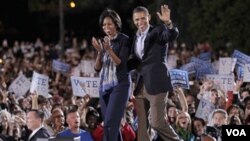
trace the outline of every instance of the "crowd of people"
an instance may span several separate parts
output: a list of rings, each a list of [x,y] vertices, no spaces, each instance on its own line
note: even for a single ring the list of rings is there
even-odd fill
[[[35,42],[15,41],[13,45],[9,45],[8,40],[3,40],[0,50],[0,139],[14,141],[35,141],[39,138],[49,138],[80,137],[80,141],[179,141],[210,141],[221,140],[221,125],[250,125],[250,97],[249,84],[240,79],[235,79],[233,91],[222,91],[213,80],[198,80],[190,76],[190,89],[173,88],[168,71],[173,68],[178,68],[190,62],[191,58],[205,52],[212,52],[211,63],[216,67],[220,57],[230,57],[230,53],[223,50],[215,52],[208,43],[197,44],[193,47],[188,47],[184,43],[179,45],[176,41],[179,34],[177,26],[171,21],[170,10],[167,5],[162,5],[157,15],[162,23],[156,26],[150,25],[151,13],[144,7],[140,6],[135,8],[133,12],[133,21],[137,29],[134,40],[121,32],[122,28],[121,18],[115,11],[110,9],[104,10],[100,17],[99,24],[105,36],[101,39],[93,37],[91,41],[92,47],[85,38],[79,43],[77,38],[73,37],[63,46],[45,43],[39,37]],[[8,89],[11,84],[21,73],[31,80],[34,71],[49,76],[49,93],[47,97],[36,92],[32,93],[28,91],[24,96],[17,95]],[[82,97],[73,95],[69,76],[90,77],[100,77],[99,98],[92,97],[88,94]],[[208,118],[205,119],[195,116],[201,99],[209,102],[215,107]],[[58,60],[71,65],[71,70],[67,75],[52,70],[52,60]],[[89,61],[96,62],[91,66],[83,66],[82,61]]]

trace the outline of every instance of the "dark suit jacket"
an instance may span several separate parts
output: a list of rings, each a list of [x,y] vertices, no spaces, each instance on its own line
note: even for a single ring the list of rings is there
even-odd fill
[[[36,141],[38,137],[39,138],[49,138],[50,136],[50,135],[47,130],[48,129],[42,128],[38,130],[28,141]]]
[[[168,43],[176,39],[179,33],[177,28],[175,26],[173,29],[169,29],[163,24],[158,25],[160,26],[153,27],[151,26],[147,35],[144,42],[144,55],[142,59],[138,58],[135,51],[136,45],[136,36],[134,39],[133,46],[132,44],[131,52],[128,63],[128,67],[131,71],[131,69],[136,69],[139,75],[138,76],[136,88],[134,94],[136,95],[139,91],[140,87],[142,83],[143,82],[148,93],[153,95],[156,94],[167,92],[172,90],[172,87],[169,74],[167,69],[165,60],[167,48],[168,48]]]

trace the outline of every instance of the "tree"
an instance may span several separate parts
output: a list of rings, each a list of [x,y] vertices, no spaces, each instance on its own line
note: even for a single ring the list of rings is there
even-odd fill
[[[250,22],[250,18],[247,14],[249,10],[250,2],[247,0],[236,1],[232,0],[196,0],[192,9],[189,15],[190,23],[188,29],[190,32],[194,42],[200,42],[209,41],[213,46],[216,49],[223,47],[228,43],[232,45],[227,49],[233,50],[233,48],[240,48],[244,51],[248,51],[246,47],[250,46],[250,41],[247,40],[250,34],[250,27],[246,25]]]

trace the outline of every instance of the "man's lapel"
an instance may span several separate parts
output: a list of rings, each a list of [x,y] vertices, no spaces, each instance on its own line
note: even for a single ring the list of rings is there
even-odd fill
[[[142,61],[145,57],[146,56],[147,56],[148,51],[150,47],[149,48],[149,44],[150,38],[149,40],[151,32],[153,28],[151,25],[144,41],[144,54],[142,58]]]

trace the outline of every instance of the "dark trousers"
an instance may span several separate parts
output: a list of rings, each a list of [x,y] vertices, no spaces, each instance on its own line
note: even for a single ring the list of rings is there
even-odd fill
[[[124,83],[118,85],[111,90],[107,92],[100,92],[100,101],[102,114],[104,122],[104,134],[103,141],[122,141],[122,137],[119,130],[122,117],[123,117],[125,108],[126,108],[127,103],[129,94],[128,95],[129,85],[128,83]]]

